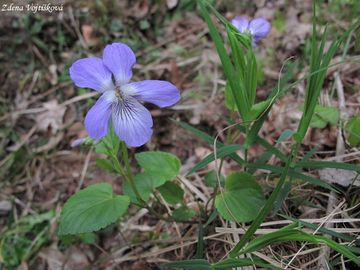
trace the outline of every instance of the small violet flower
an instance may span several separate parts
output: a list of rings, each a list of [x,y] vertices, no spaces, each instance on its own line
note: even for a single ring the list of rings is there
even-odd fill
[[[118,137],[130,147],[137,147],[146,143],[151,138],[153,122],[150,112],[141,104],[144,102],[152,103],[160,107],[165,107],[170,106],[178,102],[180,98],[179,90],[172,84],[166,81],[156,80],[146,80],[138,82],[129,82],[132,76],[132,68],[136,61],[135,53],[125,44],[121,43],[112,43],[111,45],[107,45],[104,50],[102,59],[97,57],[91,57],[77,60],[70,68],[70,76],[76,86],[84,88],[90,88],[102,94],[95,104],[88,112],[85,118],[85,127],[91,138],[98,140],[105,136],[108,132],[109,121],[111,117],[114,130]]]
[[[253,46],[255,46],[257,42],[266,37],[269,33],[271,29],[271,25],[266,19],[262,18],[256,18],[250,21],[250,22],[245,18],[240,16],[236,16],[232,21],[232,24],[242,33],[248,33],[252,36],[253,40]]]

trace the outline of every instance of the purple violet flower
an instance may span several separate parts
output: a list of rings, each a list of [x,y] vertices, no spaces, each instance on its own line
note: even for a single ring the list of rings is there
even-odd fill
[[[271,29],[271,25],[266,19],[262,18],[256,18],[250,21],[250,22],[245,18],[240,16],[236,16],[232,21],[232,24],[242,33],[248,33],[252,36],[253,40],[253,45],[255,46],[257,42],[266,37],[269,33]]]
[[[143,145],[151,138],[153,122],[150,112],[141,104],[145,102],[153,103],[161,108],[173,105],[179,101],[180,97],[180,92],[174,85],[167,81],[155,80],[146,80],[138,82],[129,82],[132,76],[132,68],[136,61],[135,53],[124,43],[113,43],[106,46],[103,52],[103,58],[93,57],[85,58],[77,60],[70,68],[70,76],[76,86],[84,88],[90,88],[102,94],[95,104],[88,112],[85,118],[85,127],[91,138],[98,140],[105,136],[108,132],[109,120],[111,116],[114,130],[118,137],[130,147],[137,147]]]

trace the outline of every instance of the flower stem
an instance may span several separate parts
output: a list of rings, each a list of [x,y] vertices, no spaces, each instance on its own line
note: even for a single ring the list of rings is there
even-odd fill
[[[126,172],[124,172],[126,177],[126,179],[129,183],[137,199],[143,207],[147,208],[148,207],[146,203],[142,198],[136,186],[134,176],[131,170],[130,162],[129,161],[128,150],[126,145],[124,142],[120,142],[120,147],[122,152],[122,156],[125,167]]]
[[[146,208],[149,212],[152,215],[158,219],[163,220],[167,222],[174,222],[175,220],[171,217],[165,217],[159,213],[155,211],[152,207],[145,202],[141,196],[139,191],[136,186],[134,176],[132,172],[129,160],[128,150],[126,145],[124,142],[120,142],[120,147],[122,155],[123,163],[124,167],[122,166],[117,158],[115,158],[118,164],[116,167],[120,167],[120,171],[122,175],[130,185],[130,186],[134,193],[138,202],[140,203],[136,204],[140,207]],[[182,221],[180,222],[189,223],[194,223],[191,221]],[[124,169],[125,166],[125,171]]]

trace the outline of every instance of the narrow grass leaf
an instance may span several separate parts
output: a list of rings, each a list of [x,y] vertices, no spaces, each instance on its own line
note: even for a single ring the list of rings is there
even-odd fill
[[[197,245],[196,250],[195,259],[199,259],[203,258],[204,254],[204,240],[203,236],[204,230],[203,226],[200,222],[198,226]]]
[[[288,176],[298,179],[300,179],[311,184],[325,188],[329,190],[331,190],[338,193],[339,192],[335,187],[330,184],[306,174],[293,170],[295,169],[290,169],[288,173]],[[248,164],[247,167],[249,168],[267,170],[271,171],[273,173],[280,175],[284,172],[284,168],[282,167],[266,164],[262,164],[254,163],[252,164]]]
[[[239,144],[235,144],[231,145],[228,145],[220,147],[217,150],[217,159],[226,157],[239,150],[244,150],[244,146]],[[211,153],[193,167],[187,174],[187,176],[188,176],[199,170],[203,168],[215,160],[215,156],[214,153]]]
[[[237,108],[243,120],[246,121],[248,118],[248,114],[250,110],[250,107],[244,92],[241,91],[241,87],[238,79],[234,71],[235,70],[230,58],[227,53],[223,42],[220,35],[213,22],[211,18],[205,5],[204,1],[199,1],[200,10],[202,15],[208,26],[210,35],[212,38],[221,61],[224,72],[229,82]]]
[[[191,132],[198,137],[208,143],[212,145],[214,144],[214,142],[215,138],[196,128],[186,123],[178,121],[173,120],[174,122],[182,127],[187,130]],[[245,164],[245,162],[240,156],[235,153],[231,154],[230,153],[230,157],[239,164]],[[224,144],[220,142],[217,142],[216,145],[220,147],[224,146]]]
[[[240,267],[251,266],[256,266],[261,267],[267,269],[273,269],[278,270],[283,268],[280,268],[264,262],[263,261],[256,258],[248,259],[245,258],[243,259],[228,258],[216,263],[212,264],[212,269],[227,269]]]
[[[323,161],[312,160],[308,161],[302,161],[296,164],[295,167],[300,168],[317,168],[321,169],[326,168],[333,168],[347,170],[354,171],[358,173],[360,173],[360,166],[352,164],[340,162],[327,161]]]
[[[277,243],[287,241],[303,241],[312,243],[317,244],[324,244],[348,258],[354,262],[360,265],[360,258],[353,253],[345,246],[341,245],[334,241],[326,237],[318,235],[309,234],[298,229],[282,229],[275,232],[260,236],[253,240],[248,243],[248,244],[239,254],[251,253],[252,252],[257,251],[267,246]]]
[[[296,222],[304,226],[314,230],[318,230],[321,233],[327,234],[334,237],[342,239],[349,242],[354,241],[356,241],[357,240],[353,237],[349,236],[345,234],[339,233],[332,230],[328,229],[324,227],[318,228],[319,226],[320,225],[311,223],[298,219],[285,215],[280,214],[278,215],[290,221]]]
[[[162,269],[167,269],[171,268],[180,269],[201,270],[211,270],[211,264],[207,261],[203,259],[192,259],[194,260],[189,260],[177,261],[166,263],[162,265],[161,266]]]

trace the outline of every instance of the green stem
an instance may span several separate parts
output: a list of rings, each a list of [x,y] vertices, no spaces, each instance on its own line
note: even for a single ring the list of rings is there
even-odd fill
[[[162,204],[161,200],[155,191],[153,193],[154,198],[155,198],[159,205],[163,205],[163,202]]]
[[[122,155],[123,165],[119,160],[118,156],[105,142],[105,147],[106,147],[111,158],[114,166],[119,175],[125,179],[129,183],[131,188],[135,195],[138,202],[139,203],[133,202],[133,204],[141,208],[141,207],[145,208],[155,217],[161,220],[168,222],[174,222],[175,220],[171,217],[165,217],[157,212],[149,205],[143,200],[138,189],[137,189],[134,176],[132,172],[129,160],[128,150],[126,145],[124,142],[120,142],[120,147]],[[178,222],[195,224],[198,221],[192,222],[194,221],[180,221]]]
[[[129,183],[138,201],[143,207],[148,208],[148,206],[144,200],[142,198],[136,186],[133,173],[132,173],[130,164],[129,160],[128,151],[126,144],[124,142],[120,142],[120,146],[122,153],[122,158],[125,166],[126,172],[126,179]]]
[[[244,158],[245,162],[244,171],[247,171],[247,165],[246,165],[248,162],[248,150],[251,145],[249,145],[249,146],[245,148],[244,153]],[[245,137],[246,139],[249,135],[250,130],[249,125],[246,124],[245,127],[246,131],[245,132]]]
[[[134,179],[135,179],[130,166],[128,151],[126,144],[124,142],[120,142],[120,147],[122,152],[122,156],[126,171],[127,172],[124,172],[126,180],[128,181],[137,199],[140,204],[139,206],[146,208],[152,215],[161,220],[163,220],[169,222],[174,222],[175,220],[170,217],[165,217],[157,212],[149,205],[143,200],[136,186]]]
[[[123,177],[126,179],[127,178],[122,166],[119,161],[118,156],[117,158],[117,153],[114,153],[113,148],[112,150],[108,144],[107,144],[105,140],[103,142],[107,151],[110,156],[116,171],[117,172]]]

